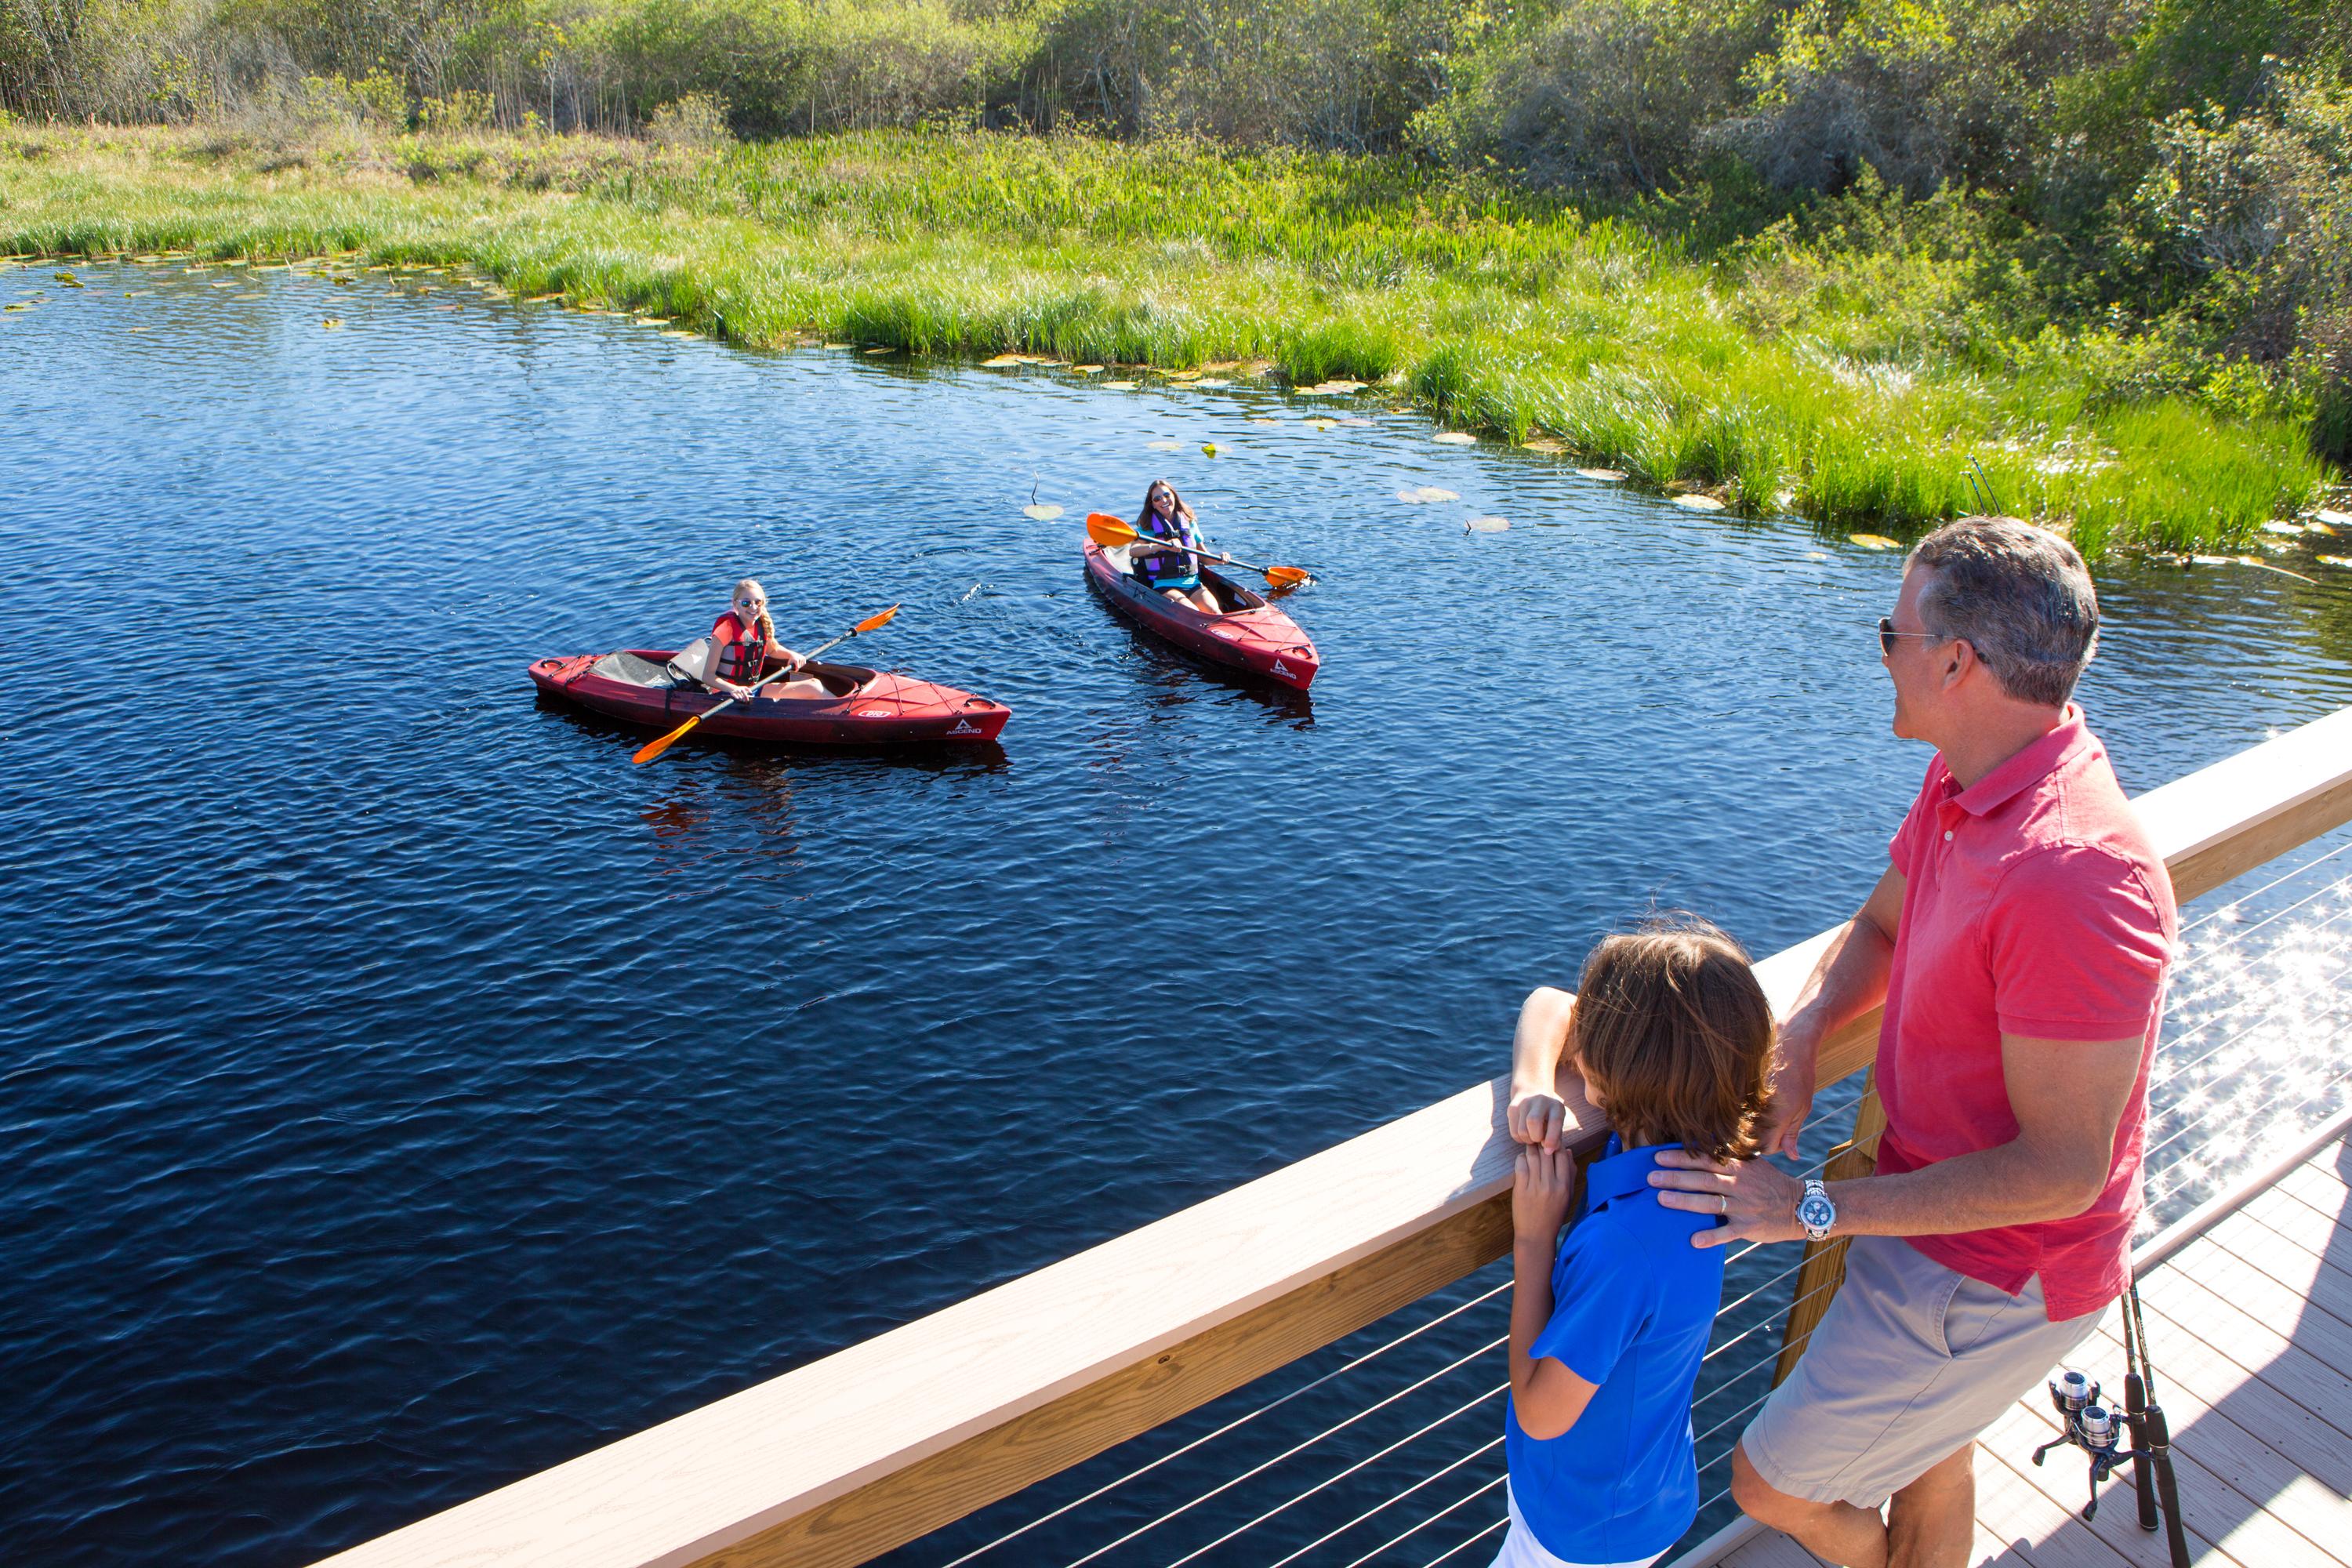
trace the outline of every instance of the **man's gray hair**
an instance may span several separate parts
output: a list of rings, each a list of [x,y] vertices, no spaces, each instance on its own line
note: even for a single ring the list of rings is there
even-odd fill
[[[1922,538],[1908,556],[1908,565],[1931,568],[1934,574],[1917,604],[1924,626],[1938,637],[1966,639],[2008,696],[2040,706],[2063,707],[2095,649],[2099,615],[2094,585],[2079,552],[2059,535],[2014,517],[1979,516],[1955,520]]]

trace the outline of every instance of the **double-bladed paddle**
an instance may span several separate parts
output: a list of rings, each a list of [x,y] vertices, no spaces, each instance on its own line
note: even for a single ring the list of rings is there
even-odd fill
[[[1140,542],[1151,550],[1182,553],[1261,574],[1272,588],[1288,588],[1314,580],[1309,573],[1293,566],[1259,567],[1235,560],[1229,554],[1193,548],[1141,533],[1130,524],[1111,514],[1093,511],[1086,520],[1088,536],[1097,546],[1108,549]]]
[[[855,637],[877,629],[887,624],[896,615],[900,605],[895,605],[860,622],[850,630],[822,644],[803,658],[800,665],[779,670],[755,682],[750,689],[754,693],[767,684],[788,676],[807,666],[816,656]],[[730,698],[688,719],[685,723],[639,749],[633,755],[633,763],[642,764],[654,760],[703,721],[736,704],[740,699]]]

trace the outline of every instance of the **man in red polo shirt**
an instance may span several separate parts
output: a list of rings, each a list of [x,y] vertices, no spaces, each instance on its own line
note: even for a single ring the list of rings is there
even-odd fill
[[[1923,787],[1890,845],[1890,866],[1850,927],[1830,946],[1782,1026],[1774,1144],[1790,1154],[1812,1097],[1817,1047],[1829,1033],[1884,1000],[1876,1084],[1888,1120],[1872,1177],[1803,1184],[1765,1162],[1726,1167],[1690,1156],[1660,1156],[1664,1204],[1727,1216],[1696,1245],[1851,1236],[1844,1282],[1798,1365],[1745,1430],[1733,1461],[1733,1494],[1745,1510],[1832,1562],[1861,1568],[1963,1568],[1972,1549],[1974,1438],[2088,1337],[2125,1286],[2141,1185],[2147,1083],[2178,921],[2168,873],[2070,696],[2096,641],[2096,597],[2080,556],[2060,537],[2011,518],[1970,518],[1937,530],[1915,548],[1880,643],[1895,689],[1895,733],[1936,746]]]

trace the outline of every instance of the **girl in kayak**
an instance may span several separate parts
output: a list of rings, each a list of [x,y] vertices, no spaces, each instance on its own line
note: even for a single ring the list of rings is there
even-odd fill
[[[1139,579],[1173,601],[1210,615],[1223,614],[1223,607],[1199,576],[1199,557],[1178,551],[1155,550],[1139,539],[1130,549],[1130,569]],[[1198,549],[1205,548],[1193,513],[1166,479],[1157,479],[1149,488],[1143,509],[1133,525],[1139,534]]]
[[[754,693],[751,688],[760,679],[767,658],[778,658],[796,671],[803,662],[801,655],[779,643],[769,614],[765,591],[758,581],[747,577],[735,584],[731,607],[713,624],[700,679],[708,690],[729,699],[818,699],[828,695],[822,683],[813,679],[789,679],[773,681]]]

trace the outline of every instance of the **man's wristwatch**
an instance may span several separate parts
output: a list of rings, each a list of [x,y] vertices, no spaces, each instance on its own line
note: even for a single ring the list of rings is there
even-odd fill
[[[1823,1183],[1816,1178],[1804,1182],[1802,1194],[1796,1207],[1796,1218],[1809,1238],[1816,1242],[1828,1239],[1837,1216],[1836,1206],[1828,1195]]]

